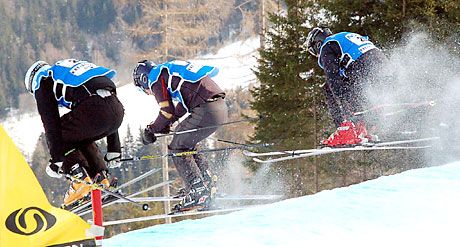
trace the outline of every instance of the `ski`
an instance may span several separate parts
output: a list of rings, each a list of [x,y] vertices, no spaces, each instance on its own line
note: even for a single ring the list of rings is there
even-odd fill
[[[282,195],[227,195],[223,196],[216,196],[214,199],[217,201],[229,201],[233,200],[237,201],[248,200],[275,200],[279,199],[283,197]],[[130,199],[137,202],[154,202],[175,201],[179,201],[183,199],[181,198],[167,197],[131,197]],[[114,202],[119,203],[124,203],[128,201],[126,201],[121,199]]]
[[[216,201],[274,201],[283,198],[283,195],[230,195],[224,194],[226,195],[217,195],[215,198]],[[127,197],[132,201],[145,203],[148,202],[154,202],[179,201],[183,198],[165,197],[133,197],[133,195],[129,195],[125,197]],[[104,207],[118,203],[123,203],[130,202],[125,200],[109,196],[103,199],[102,205],[103,209]],[[81,216],[86,214],[92,212],[90,201],[85,207],[80,207],[71,211]]]
[[[261,153],[253,152],[246,150],[243,151],[243,154],[248,157],[274,156],[285,155],[299,155],[299,154],[315,152],[322,150],[329,149],[343,149],[344,147],[331,148],[329,147],[323,147],[321,148],[298,150],[277,151],[267,152]],[[439,137],[432,137],[428,138],[412,139],[407,140],[391,141],[386,142],[366,143],[363,144],[358,146],[375,147],[386,146],[406,144],[410,144],[420,142],[431,141],[439,139]],[[357,146],[352,146],[355,147]]]
[[[174,181],[166,181],[154,185],[147,188],[141,191],[136,192],[132,194],[128,195],[123,198],[117,198],[114,200],[108,200],[103,198],[102,208],[103,206],[103,208],[112,204],[117,203],[118,200],[122,200],[130,202],[136,200],[133,200],[133,197],[151,190],[153,190],[170,184]],[[89,202],[88,204],[77,208],[72,209],[71,212],[78,214],[76,215],[82,216],[92,212],[91,203]]]
[[[157,168],[144,173],[137,177],[122,184],[118,186],[112,190],[102,190],[103,193],[102,198],[101,197],[103,205],[116,201],[119,197],[123,197],[123,194],[121,193],[121,189],[126,187],[143,179],[160,171],[161,169]],[[91,209],[91,198],[85,198],[85,200],[78,201],[70,205],[66,205],[60,206],[64,209],[72,212],[78,214],[87,211]],[[119,195],[118,197],[114,195]]]
[[[92,190],[99,190],[102,192],[119,199],[123,199],[128,201],[134,205],[141,207],[144,211],[150,210],[150,209],[147,204],[141,204],[132,200],[118,192],[114,192],[105,188],[99,184],[85,181],[80,178],[73,176],[69,174],[63,174],[64,176],[72,181],[75,181],[79,183],[85,184],[91,187]],[[64,208],[69,205],[63,205],[62,208]]]
[[[253,158],[254,161],[260,163],[272,163],[289,160],[302,158],[327,154],[343,152],[348,151],[361,151],[384,150],[399,150],[418,149],[422,149],[432,147],[430,146],[409,146],[411,147],[406,146],[402,147],[398,146],[384,147],[373,147],[359,146],[355,146],[357,147],[345,148],[338,148],[322,149],[314,152],[299,154],[291,156],[282,157],[278,158],[270,159],[263,160],[258,158]]]
[[[92,212],[92,208],[91,199],[90,197],[84,204],[81,204],[72,208],[66,210],[73,212],[71,213],[79,214],[85,212]],[[115,201],[120,200],[119,198],[111,195],[105,194],[104,195],[101,199],[102,201],[102,205],[106,205],[107,204]]]
[[[243,150],[243,154],[248,157],[255,157],[268,156],[287,155],[295,155],[305,153],[315,152],[322,149],[306,149],[304,150],[296,150],[278,151],[268,152],[262,153],[252,152],[247,150]]]
[[[440,138],[438,137],[431,137],[429,138],[425,138],[408,140],[392,141],[388,142],[372,143],[368,143],[361,145],[350,147],[336,147],[338,148],[327,147],[316,149],[297,150],[272,152],[264,153],[246,153],[250,157],[252,157],[255,162],[262,163],[271,163],[295,159],[328,154],[332,153],[336,153],[348,151],[360,151],[383,150],[394,150],[417,149],[422,149],[431,147],[430,145],[418,146],[397,146],[395,145],[409,144],[432,141]],[[278,156],[280,155],[285,155],[281,157],[275,158],[261,159],[256,157],[269,156]]]
[[[121,189],[126,187],[136,182],[160,171],[162,169],[153,169],[143,174],[118,186],[111,191],[117,193],[121,194]],[[72,207],[65,208],[65,209],[74,213],[85,211],[85,209],[91,208],[91,200],[86,200],[88,201],[83,202]],[[108,193],[103,193],[102,198],[103,203],[104,205],[104,201],[110,201],[105,198],[110,197]]]

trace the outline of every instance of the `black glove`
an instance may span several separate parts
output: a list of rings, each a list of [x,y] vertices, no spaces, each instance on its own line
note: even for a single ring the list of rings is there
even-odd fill
[[[165,126],[160,132],[159,130],[159,133],[164,134],[168,134],[170,131],[170,125]]]
[[[141,138],[144,145],[147,145],[153,143],[157,140],[156,136],[152,133],[150,131],[148,127],[147,128],[146,127],[142,133]]]

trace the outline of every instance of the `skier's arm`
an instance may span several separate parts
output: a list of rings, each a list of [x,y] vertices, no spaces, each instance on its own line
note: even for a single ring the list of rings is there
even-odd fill
[[[342,78],[339,71],[340,67],[339,66],[341,54],[340,46],[335,42],[327,42],[322,48],[320,56],[322,66],[323,65],[327,80],[326,82],[331,88],[333,93],[341,92],[342,82]]]
[[[187,111],[183,106],[182,104],[178,104],[175,109],[175,118],[178,119],[183,116],[187,113]]]
[[[163,70],[157,82],[152,85],[151,89],[160,107],[160,111],[156,120],[152,123],[147,126],[147,127],[151,133],[159,133],[166,129],[173,123],[177,120],[175,113],[175,108],[170,97],[166,87],[167,83],[168,73]]]
[[[56,162],[58,161],[62,161],[63,157],[62,140],[62,134],[60,117],[57,102],[53,93],[53,81],[50,79],[46,79],[44,82],[43,80],[40,87],[35,93],[35,97],[37,104],[37,108],[41,118],[45,131],[47,143],[51,157],[52,161]]]
[[[326,98],[326,102],[328,107],[329,112],[333,120],[336,127],[340,126],[344,119],[339,101],[337,99],[332,92],[328,84],[327,83],[323,86]]]

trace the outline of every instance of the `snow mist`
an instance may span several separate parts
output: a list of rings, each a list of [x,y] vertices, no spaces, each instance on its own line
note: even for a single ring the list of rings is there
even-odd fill
[[[264,195],[270,195],[274,194],[279,195],[284,195],[285,191],[285,185],[279,175],[274,173],[269,169],[269,165],[261,166],[256,172],[252,173],[248,168],[244,166],[245,159],[243,155],[237,152],[234,152],[225,163],[222,171],[217,172],[220,174],[218,185],[220,192],[232,195],[249,195],[253,194]]]
[[[433,143],[434,148],[426,149],[428,161],[437,163],[459,159],[460,143],[460,61],[448,48],[453,44],[443,44],[433,40],[424,32],[414,32],[409,34],[403,39],[403,43],[385,52],[388,57],[388,60],[374,84],[367,89],[370,104],[376,106],[384,104],[393,105],[393,107],[385,107],[378,115],[378,123],[382,123],[381,129],[387,133],[391,133],[391,138],[404,139],[430,137],[441,137],[437,143]],[[406,106],[397,105],[403,103],[419,103],[422,102],[434,102],[435,106],[424,106],[410,109]]]

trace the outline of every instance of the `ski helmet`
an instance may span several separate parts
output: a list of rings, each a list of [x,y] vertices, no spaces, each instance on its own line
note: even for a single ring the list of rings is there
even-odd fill
[[[321,46],[326,38],[332,34],[331,30],[328,28],[318,27],[314,27],[309,33],[307,37],[307,48],[310,53],[315,56],[318,57]]]
[[[30,67],[26,73],[24,82],[26,90],[30,93],[33,94],[33,89],[34,81],[36,84],[37,77],[40,73],[41,72],[51,67],[47,62],[43,61],[37,61]]]
[[[149,90],[148,80],[148,76],[153,67],[157,66],[154,62],[147,60],[141,60],[143,61],[139,61],[133,72],[133,75],[134,85],[144,91]]]

